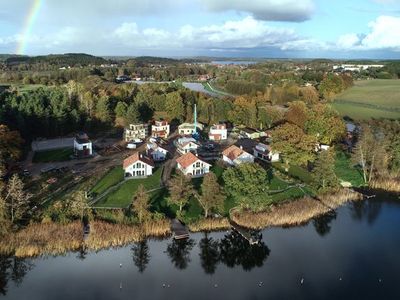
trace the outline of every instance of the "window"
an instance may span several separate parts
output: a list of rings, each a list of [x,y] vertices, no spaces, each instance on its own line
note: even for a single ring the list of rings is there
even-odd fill
[[[142,168],[142,164],[139,162],[138,161],[137,166],[138,168]]]
[[[197,162],[196,164],[196,168],[199,168],[200,166],[200,162]]]

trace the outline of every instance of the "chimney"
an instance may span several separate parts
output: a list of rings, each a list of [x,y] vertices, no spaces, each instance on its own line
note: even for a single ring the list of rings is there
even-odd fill
[[[240,149],[243,150],[243,146],[241,145],[240,144]]]
[[[143,156],[140,152],[139,156],[141,160],[143,157]]]

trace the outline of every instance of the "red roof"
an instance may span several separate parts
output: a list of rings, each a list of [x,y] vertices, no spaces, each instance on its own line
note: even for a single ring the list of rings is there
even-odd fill
[[[190,152],[186,154],[185,154],[180,157],[176,159],[176,162],[182,166],[185,169],[199,160],[202,161],[202,160],[197,157],[197,156]]]
[[[223,151],[222,154],[227,157],[231,160],[233,161],[243,154],[245,151],[238,147],[234,145],[232,145]]]
[[[144,163],[153,167],[154,167],[154,164],[152,160],[146,156],[137,152],[135,152],[135,153],[127,158],[123,161],[123,167],[124,169],[128,167],[138,161],[140,161]]]

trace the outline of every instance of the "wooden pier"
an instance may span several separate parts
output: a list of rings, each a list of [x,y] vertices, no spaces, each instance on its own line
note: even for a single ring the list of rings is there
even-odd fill
[[[171,230],[173,233],[173,238],[176,239],[176,240],[189,238],[189,232],[185,225],[184,225],[177,219],[172,219],[171,222]]]
[[[253,238],[249,231],[250,230],[244,229],[246,228],[241,227],[236,224],[232,222],[230,222],[231,227],[235,232],[239,233],[242,237],[248,241],[250,245],[256,245],[260,242],[259,239]]]

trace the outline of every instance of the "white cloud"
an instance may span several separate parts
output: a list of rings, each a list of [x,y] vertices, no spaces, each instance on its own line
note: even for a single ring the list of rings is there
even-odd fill
[[[223,1],[213,0],[200,0],[209,10],[218,12],[231,10],[239,12],[244,12],[252,14],[257,20],[282,21],[301,22],[310,19],[315,9],[313,0],[239,0]]]
[[[365,34],[360,34],[358,35],[353,33],[351,34],[342,35],[337,42],[337,46],[339,49],[352,50],[379,50],[383,49],[400,51],[400,17],[386,16],[379,16],[376,20],[369,23],[368,25],[369,29],[369,33]]]

